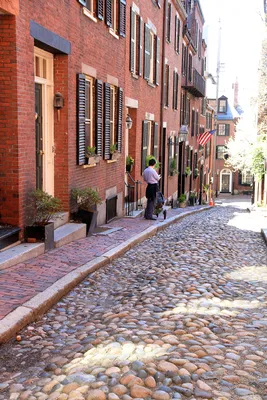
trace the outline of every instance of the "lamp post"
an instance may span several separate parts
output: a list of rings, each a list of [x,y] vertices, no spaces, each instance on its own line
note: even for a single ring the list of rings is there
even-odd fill
[[[213,156],[212,175],[212,183],[213,193],[214,191],[214,187],[216,166],[216,142],[218,126],[218,117],[219,107],[218,103],[219,93],[219,89],[220,69],[220,57],[221,37],[221,27],[220,18],[219,20],[219,24],[218,43],[217,64],[217,70],[216,68],[217,76],[216,97],[216,112],[215,116],[214,123],[215,132],[213,136],[214,142]],[[213,194],[212,198],[215,195]],[[216,196],[217,198],[217,193]],[[214,200],[213,203],[214,205]]]
[[[202,157],[201,155],[199,162],[200,160],[200,184],[199,201],[199,205],[203,204],[202,203],[203,186],[203,166],[205,161],[204,156],[202,153]]]

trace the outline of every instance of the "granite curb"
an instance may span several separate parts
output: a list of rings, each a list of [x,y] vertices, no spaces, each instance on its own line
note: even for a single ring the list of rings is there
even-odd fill
[[[62,278],[57,281],[48,288],[23,304],[9,314],[1,320],[0,335],[0,344],[6,342],[17,334],[23,328],[40,317],[65,295],[68,293],[82,281],[91,273],[102,267],[118,257],[137,244],[153,236],[160,231],[172,224],[188,216],[213,208],[212,206],[206,206],[199,209],[183,213],[160,222],[135,235],[129,239],[112,249],[98,257],[72,271]]]
[[[267,228],[263,228],[262,230],[261,228],[261,233],[264,240],[265,240],[266,246],[267,244]]]

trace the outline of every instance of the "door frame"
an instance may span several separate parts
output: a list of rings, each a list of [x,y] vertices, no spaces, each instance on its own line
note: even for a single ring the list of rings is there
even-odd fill
[[[53,196],[54,194],[54,110],[53,106],[54,90],[54,75],[53,54],[40,49],[34,46],[34,65],[35,83],[42,84],[42,115],[43,117],[42,121],[43,143],[43,190]],[[36,58],[43,61],[42,68],[46,69],[45,77],[36,76]]]
[[[223,169],[220,174],[220,192],[223,193],[231,193],[232,183],[232,174],[231,170],[227,169]],[[229,188],[228,192],[223,192],[222,189],[222,179],[223,175],[226,175],[230,177],[229,180]]]

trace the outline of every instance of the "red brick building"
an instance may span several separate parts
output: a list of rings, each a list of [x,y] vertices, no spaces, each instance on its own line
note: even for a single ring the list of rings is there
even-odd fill
[[[0,0],[0,70],[0,223],[22,226],[30,222],[31,212],[28,207],[30,194],[36,187],[60,198],[66,211],[72,211],[71,189],[92,186],[98,188],[103,202],[99,207],[98,225],[125,213],[126,182],[141,181],[147,155],[153,154],[161,163],[160,171],[162,175],[161,188],[167,198],[174,201],[182,193],[188,194],[190,190],[200,191],[200,183],[209,172],[209,159],[200,164],[201,155],[209,157],[209,152],[198,148],[197,135],[206,129],[205,82],[204,78],[206,45],[202,38],[204,19],[198,0],[170,1],[150,0],[143,1],[109,0],[79,0],[56,2]],[[132,178],[125,174],[125,155],[131,155],[135,160]],[[86,156],[88,146],[95,147],[100,161],[89,165]],[[115,145],[117,149],[116,160],[111,156],[110,145]],[[139,185],[139,199],[144,197],[145,185]],[[125,122],[127,114],[132,121],[131,130]],[[193,172],[186,177],[186,166]],[[180,135],[181,127],[185,128],[186,135]]]

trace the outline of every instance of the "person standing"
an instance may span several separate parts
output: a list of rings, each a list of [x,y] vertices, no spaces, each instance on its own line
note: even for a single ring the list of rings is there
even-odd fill
[[[156,197],[158,189],[158,183],[160,179],[160,174],[159,176],[155,170],[156,162],[157,161],[153,158],[152,157],[149,161],[149,165],[148,166],[144,171],[143,176],[144,180],[147,184],[146,193],[147,202],[147,206],[145,210],[145,216],[144,214],[145,219],[155,220],[157,219],[153,217],[153,214],[155,206]]]

